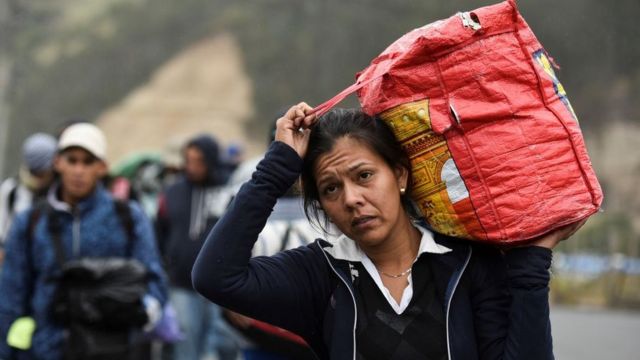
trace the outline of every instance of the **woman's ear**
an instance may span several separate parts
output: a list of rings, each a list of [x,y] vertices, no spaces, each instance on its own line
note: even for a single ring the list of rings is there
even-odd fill
[[[408,185],[409,170],[407,168],[400,166],[395,167],[395,172],[396,178],[398,182],[398,187],[401,189],[406,189]]]

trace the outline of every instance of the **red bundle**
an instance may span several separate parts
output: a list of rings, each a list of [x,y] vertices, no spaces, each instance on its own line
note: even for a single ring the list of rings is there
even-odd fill
[[[390,125],[412,160],[414,182],[413,195],[416,203],[435,231],[463,238],[502,243],[524,241],[591,215],[599,209],[603,195],[590,162],[576,116],[552,67],[552,61],[518,11],[514,1],[509,1],[459,14],[409,32],[392,44],[358,75],[356,83],[315,109],[319,114],[327,111],[350,93],[357,91],[363,110],[370,115],[379,115]]]

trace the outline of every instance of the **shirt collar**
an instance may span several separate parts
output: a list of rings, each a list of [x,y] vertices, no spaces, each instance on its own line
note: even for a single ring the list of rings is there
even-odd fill
[[[58,194],[60,187],[60,183],[56,183],[52,186],[51,186],[47,195],[47,200],[54,210],[66,212],[71,212],[71,206],[58,198]]]
[[[333,246],[324,248],[326,252],[336,259],[362,263],[363,259],[367,257],[365,253],[360,249],[356,242],[344,235],[342,235],[335,240],[329,241]],[[423,253],[442,254],[452,251],[451,249],[435,242],[432,232],[421,226],[416,224],[413,224],[422,234],[418,251],[417,258]]]

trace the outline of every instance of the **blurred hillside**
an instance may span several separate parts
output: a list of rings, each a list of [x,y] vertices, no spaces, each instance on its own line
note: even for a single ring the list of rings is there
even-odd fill
[[[286,105],[303,100],[316,105],[350,84],[356,72],[367,66],[370,60],[404,32],[463,10],[470,10],[496,1],[450,0],[351,0],[265,0],[248,2],[215,0],[111,0],[91,1],[69,0],[0,0],[0,155],[0,175],[15,173],[19,150],[22,139],[35,130],[54,132],[67,120],[82,118],[97,121],[109,132],[113,147],[124,152],[139,147],[156,148],[168,133],[208,130],[225,142],[239,137],[254,144],[253,152],[265,145],[267,129],[276,112]],[[608,252],[640,253],[640,199],[635,190],[640,175],[640,28],[636,25],[640,12],[639,0],[600,1],[596,0],[519,0],[520,10],[550,54],[563,67],[559,74],[580,119],[599,178],[606,190],[605,212],[592,220],[581,234],[581,239],[564,245]],[[212,67],[206,74],[188,69],[206,64]],[[357,106],[356,99],[350,98],[344,106]],[[196,87],[187,85],[203,78]],[[225,57],[232,65],[218,62]]]
[[[251,83],[242,65],[241,54],[236,41],[228,34],[221,34],[214,37],[201,40],[185,49],[154,71],[149,81],[142,86],[134,90],[115,106],[98,116],[97,123],[111,141],[107,156],[114,163],[132,153],[148,150],[166,149],[176,144],[183,144],[191,135],[206,132],[214,134],[225,143],[246,143],[248,153],[255,154],[263,150],[253,141],[248,141],[245,130],[253,109],[251,93]]]

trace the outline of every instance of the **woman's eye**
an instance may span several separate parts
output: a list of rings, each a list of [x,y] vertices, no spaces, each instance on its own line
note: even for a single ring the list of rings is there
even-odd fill
[[[367,171],[360,173],[359,176],[361,180],[366,180],[372,177],[373,173],[369,171]]]
[[[329,195],[333,193],[337,190],[337,186],[333,185],[330,185],[325,187],[324,188],[322,192],[326,195]]]

